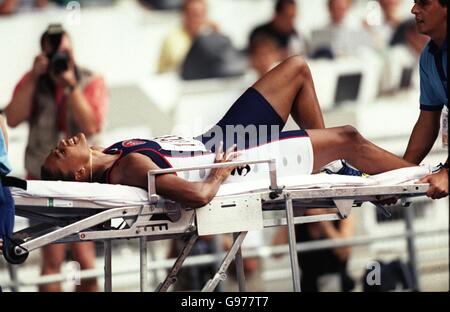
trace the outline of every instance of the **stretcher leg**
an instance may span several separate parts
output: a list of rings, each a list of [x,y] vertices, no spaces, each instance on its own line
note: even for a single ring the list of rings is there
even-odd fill
[[[112,241],[110,240],[105,240],[104,243],[104,262],[105,260],[104,267],[104,275],[105,273],[104,280],[104,291],[107,292],[112,292]]]
[[[226,279],[226,273],[225,273],[229,266],[231,262],[240,248],[245,237],[248,232],[247,231],[243,232],[240,232],[235,240],[231,248],[225,257],[218,271],[212,279],[207,282],[201,292],[212,292],[218,286],[219,282]]]
[[[149,280],[148,273],[147,250],[147,238],[145,237],[141,237],[139,238],[140,250],[140,288],[141,292],[146,292],[148,289]]]
[[[244,292],[246,291],[245,280],[245,274],[244,270],[242,252],[241,248],[239,248],[236,254],[235,261],[236,271],[236,275],[239,287],[239,292]],[[238,232],[233,234],[234,240],[236,240],[238,236]]]
[[[289,194],[285,195],[286,212],[286,216],[288,228],[289,247],[290,255],[291,266],[293,279],[293,287],[295,292],[301,292],[300,281],[300,272],[299,268],[298,261],[296,246],[296,239],[295,234],[294,221],[293,206],[292,199]]]
[[[183,263],[189,254],[198,238],[198,234],[193,234],[183,248],[180,254],[172,267],[171,271],[170,271],[165,280],[161,283],[160,283],[155,291],[160,292],[166,292],[170,286],[176,282],[178,272],[182,266]]]
[[[407,238],[407,243],[408,257],[409,263],[411,267],[412,273],[412,279],[413,291],[420,291],[418,279],[417,268],[417,260],[415,244],[415,236],[410,234]],[[413,217],[414,219],[414,210],[409,207],[409,203],[404,205],[405,221],[406,232],[410,233],[414,233]]]

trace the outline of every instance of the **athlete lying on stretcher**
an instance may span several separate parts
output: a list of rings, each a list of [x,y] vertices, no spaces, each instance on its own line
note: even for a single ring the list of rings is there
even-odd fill
[[[197,157],[201,155],[216,153],[215,162],[227,162],[236,159],[237,153],[280,139],[295,137],[302,137],[298,152],[303,159],[310,159],[309,163],[300,166],[298,174],[316,173],[329,163],[339,159],[340,166],[335,173],[361,176],[361,172],[350,167],[345,162],[367,174],[375,174],[391,170],[415,165],[384,150],[365,139],[351,125],[325,129],[323,119],[309,68],[302,58],[294,56],[281,63],[250,87],[231,107],[220,121],[209,131],[191,140],[182,140],[175,137],[165,137],[153,140],[130,140],[117,143],[106,149],[94,148],[89,147],[83,134],[61,141],[46,159],[42,169],[42,179],[95,182],[130,185],[147,189],[147,170],[172,167],[171,161],[181,157],[171,157],[179,153],[186,157]],[[234,168],[212,169],[203,181],[189,181],[172,174],[164,174],[156,177],[156,189],[158,194],[191,207],[200,207],[212,200],[222,183],[227,179]],[[290,114],[302,130],[281,132]],[[446,189],[431,186],[429,192],[435,198],[448,196],[448,184]],[[254,127],[253,135],[246,135],[238,131],[229,136],[229,130],[237,127]],[[214,157],[204,157],[210,164]],[[223,142],[223,151],[218,142]]]

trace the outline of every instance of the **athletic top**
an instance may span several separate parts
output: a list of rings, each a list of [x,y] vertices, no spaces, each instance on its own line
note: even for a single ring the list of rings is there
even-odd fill
[[[185,138],[178,136],[168,135],[166,136],[158,137],[151,140],[143,139],[132,139],[118,142],[105,149],[103,152],[107,154],[120,154],[118,160],[105,172],[104,183],[110,183],[109,176],[111,169],[117,164],[119,160],[131,153],[138,153],[149,157],[159,168],[163,169],[172,168],[173,166],[168,159],[170,157],[191,157],[212,154],[206,150],[202,142],[194,139]]]
[[[101,182],[110,184],[110,173],[120,160],[131,153],[139,153],[148,157],[161,169],[187,167],[214,163],[215,154],[207,150],[201,141],[194,139],[175,136],[162,136],[150,140],[142,139],[134,139],[118,142],[102,151],[107,154],[120,154],[118,158],[110,168],[106,170]],[[280,132],[278,137],[267,143],[261,143],[257,146],[246,144],[246,148],[240,150],[239,160],[277,159],[277,171],[283,176],[302,174],[310,174],[313,166],[313,155],[312,146],[306,131],[302,130]],[[253,179],[262,179],[267,177],[268,165],[259,164],[259,165],[246,166],[245,170],[240,169],[233,173],[229,182],[241,181],[239,177],[245,177],[246,180]],[[190,181],[203,181],[209,174],[209,170],[193,170],[180,172],[182,177]]]

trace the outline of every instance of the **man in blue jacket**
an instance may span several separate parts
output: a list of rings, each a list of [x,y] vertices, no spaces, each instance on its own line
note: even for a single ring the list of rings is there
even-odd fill
[[[421,53],[420,62],[420,108],[421,112],[411,135],[404,159],[413,163],[418,164],[422,161],[432,148],[439,133],[440,123],[442,127],[443,145],[448,147],[448,117],[447,62],[447,0],[415,0],[414,5],[411,11],[415,16],[418,31],[430,37],[430,41]],[[430,187],[427,193],[428,196],[434,199],[440,198],[448,196],[448,158],[444,165],[440,165],[440,170],[422,179],[421,182],[430,183]],[[442,113],[442,122],[440,122]]]

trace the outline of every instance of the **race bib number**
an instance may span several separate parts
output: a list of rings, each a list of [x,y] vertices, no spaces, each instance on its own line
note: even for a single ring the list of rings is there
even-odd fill
[[[441,118],[441,126],[442,144],[443,148],[448,148],[448,108],[445,106],[443,107]]]
[[[197,140],[190,138],[178,136],[170,135],[166,135],[168,136],[163,136],[152,139],[160,145],[162,149],[173,151],[178,151],[182,152],[186,151],[199,151],[206,152],[206,149],[203,143]]]

